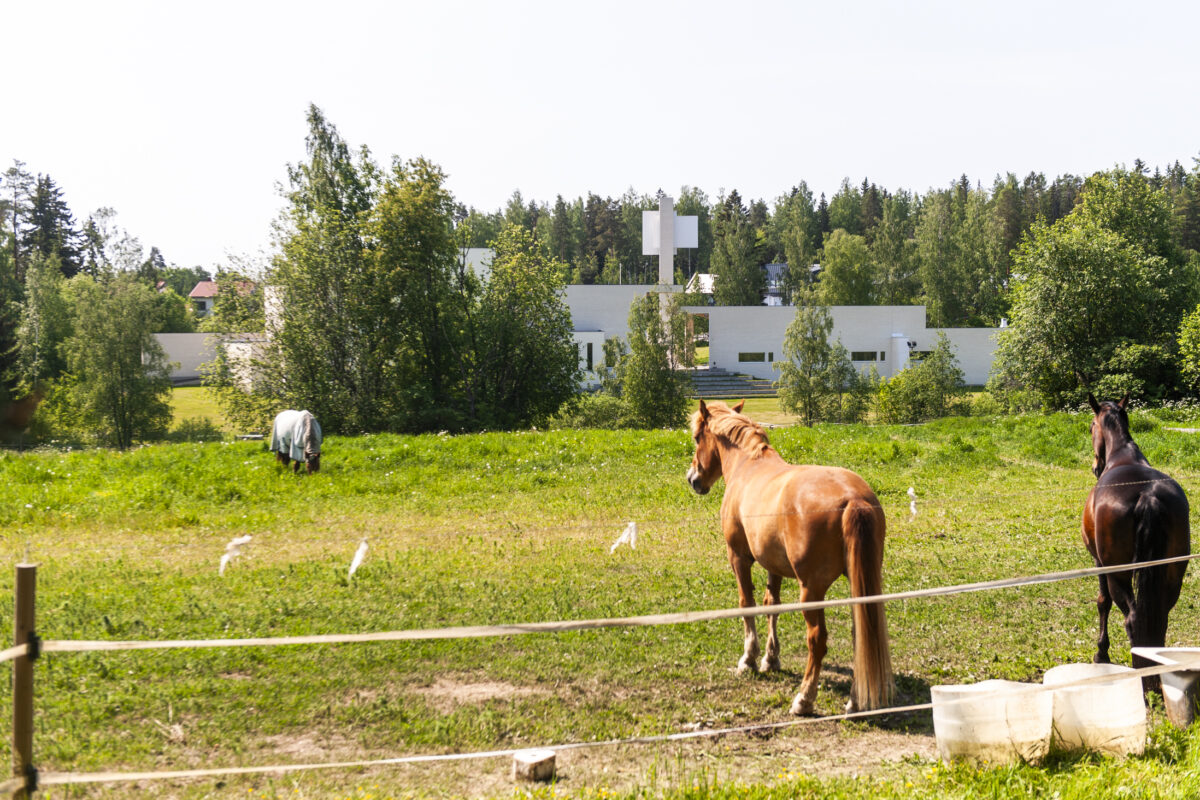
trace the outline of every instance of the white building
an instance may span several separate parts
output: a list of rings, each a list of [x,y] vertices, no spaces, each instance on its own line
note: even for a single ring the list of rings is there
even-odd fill
[[[952,345],[968,385],[981,385],[987,382],[996,345],[994,328],[927,328],[925,306],[836,306],[829,309],[834,323],[830,341],[840,341],[849,352],[855,365],[864,370],[874,365],[881,377],[891,377],[907,365],[910,354],[931,351],[936,344],[939,333],[945,333]],[[695,306],[684,308],[688,313],[707,316],[709,321],[709,365],[759,378],[775,379],[779,376],[773,362],[783,359],[782,348],[786,329],[795,318],[796,306]]]
[[[995,328],[926,328],[925,306],[843,306],[830,308],[834,324],[831,341],[840,340],[857,366],[864,371],[874,366],[881,377],[891,377],[907,365],[910,354],[931,351],[940,332],[948,335],[968,385],[983,385],[988,378],[995,349]],[[773,364],[783,358],[782,349],[786,330],[796,316],[795,306],[706,306],[684,307],[688,313],[709,318],[709,366],[774,381],[779,375]],[[661,287],[649,285],[567,285],[564,296],[573,322],[573,339],[577,346],[585,386],[596,385],[603,362],[603,343],[610,338],[628,339],[628,315],[634,300]],[[197,382],[199,364],[213,358],[214,337],[210,334],[158,334],[169,360],[180,364],[171,377],[177,382]],[[262,337],[244,336],[219,336],[232,357],[248,359]],[[268,289],[265,296],[268,320],[278,313],[277,296]],[[471,258],[473,270],[491,263],[485,254]],[[677,293],[682,287],[669,287]]]

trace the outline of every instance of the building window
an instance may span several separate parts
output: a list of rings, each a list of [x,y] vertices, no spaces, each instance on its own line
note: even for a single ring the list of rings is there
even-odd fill
[[[586,362],[588,371],[592,371],[594,369],[593,352],[593,342],[587,342],[586,347]]]
[[[738,355],[738,362],[764,362],[765,360],[766,353],[762,352],[740,352]]]
[[[876,355],[875,351],[852,351],[850,357],[852,361],[865,362],[872,362],[876,361]]]
[[[886,360],[886,352],[884,351],[880,351],[879,354],[879,359],[881,362]]]

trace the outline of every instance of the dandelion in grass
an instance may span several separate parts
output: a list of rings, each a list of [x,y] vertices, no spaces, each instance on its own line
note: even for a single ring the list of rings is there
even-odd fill
[[[233,538],[226,546],[226,552],[221,556],[219,567],[219,575],[223,576],[226,568],[232,560],[241,554],[241,548],[250,542],[252,537],[248,535]]]
[[[348,579],[352,577],[363,562],[368,550],[368,541],[364,538],[360,543],[354,555],[349,568]]]
[[[628,543],[631,549],[636,549],[637,531],[636,522],[631,521],[622,533],[610,548],[610,555],[622,544]]]

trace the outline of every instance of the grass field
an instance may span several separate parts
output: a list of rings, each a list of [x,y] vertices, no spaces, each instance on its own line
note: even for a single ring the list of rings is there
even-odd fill
[[[717,525],[721,489],[699,498],[683,482],[692,447],[685,431],[555,432],[446,436],[327,438],[318,476],[281,474],[258,442],[156,445],[125,453],[90,451],[0,454],[0,516],[10,561],[39,562],[38,629],[43,639],[146,639],[280,636],[620,616],[735,606],[737,597]],[[38,663],[36,748],[41,771],[143,770],[359,760],[655,735],[695,728],[784,721],[803,668],[803,624],[791,616],[781,621],[783,672],[745,679],[730,672],[741,652],[740,622],[407,643],[47,655]],[[915,427],[818,426],[775,429],[771,441],[789,461],[841,465],[857,470],[876,488],[890,520],[885,585],[890,592],[1089,566],[1079,538],[1079,510],[1092,481],[1086,417],[1058,416],[952,419]],[[806,725],[766,734],[641,747],[600,748],[562,755],[560,784],[534,793],[548,797],[886,797],[1105,796],[1104,787],[1130,787],[1129,796],[1186,797],[1200,790],[1197,734],[1174,732],[1156,711],[1151,749],[1140,759],[1066,758],[1045,766],[979,770],[935,764],[929,715],[896,716],[874,723]],[[932,684],[999,677],[1035,681],[1052,665],[1091,659],[1095,634],[1094,581],[891,604],[888,611],[900,703],[926,701]],[[508,759],[443,764],[46,790],[43,796],[301,797],[512,796]],[[1156,416],[1136,415],[1135,434],[1152,463],[1173,473],[1189,491],[1200,481],[1200,437],[1168,430]],[[840,711],[849,691],[849,614],[829,613],[830,647],[817,707],[824,716]],[[1171,621],[1170,642],[1200,642],[1196,570],[1192,570]],[[227,541],[245,533],[254,538],[221,578],[216,568]],[[629,520],[639,524],[638,549],[608,549]],[[364,537],[371,551],[353,580],[346,578],[350,558]],[[1128,662],[1127,642],[1114,613],[1113,657]],[[0,601],[11,615],[12,572],[0,575]],[[907,511],[910,485],[919,497],[916,518]],[[784,602],[797,599],[795,584],[784,584]]]
[[[171,392],[170,403],[173,418],[172,428],[178,427],[179,423],[185,420],[207,418],[220,428],[225,429],[227,425],[223,412],[208,389],[201,387],[174,387]]]

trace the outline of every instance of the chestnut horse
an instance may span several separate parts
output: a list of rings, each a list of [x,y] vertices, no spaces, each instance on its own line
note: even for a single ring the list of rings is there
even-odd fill
[[[309,411],[286,410],[277,414],[273,422],[269,449],[275,453],[276,460],[286,467],[293,460],[293,472],[299,472],[301,462],[305,462],[307,474],[312,474],[319,471],[321,446],[323,439],[321,428],[315,417]]]
[[[1097,566],[1128,564],[1186,555],[1190,553],[1189,503],[1180,485],[1165,474],[1152,468],[1130,435],[1127,411],[1128,395],[1119,402],[1099,402],[1089,392],[1089,402],[1095,414],[1090,428],[1094,453],[1093,472],[1098,480],[1086,499],[1082,520],[1083,541]],[[1108,617],[1114,600],[1125,617],[1125,626],[1131,646],[1164,647],[1168,615],[1179,597],[1187,563],[1178,563],[1100,576],[1097,602],[1100,632],[1094,662],[1109,663]],[[1133,667],[1149,666],[1151,662],[1134,655]],[[1158,686],[1156,677],[1143,680],[1147,689]]]
[[[778,605],[782,579],[790,576],[800,581],[802,602],[823,600],[827,590],[841,575],[848,575],[852,597],[880,594],[885,527],[884,513],[873,491],[859,475],[837,467],[789,465],[770,445],[762,428],[740,413],[745,401],[734,406],[702,400],[690,420],[696,451],[686,478],[696,493],[704,495],[722,475],[727,485],[720,513],[729,562],[737,579],[741,609],[755,606],[751,566],[756,560],[769,574],[763,605]],[[893,684],[884,604],[853,605],[854,671],[848,710],[869,710],[890,704]],[[812,714],[827,637],[824,609],[803,612],[807,627],[808,658],[803,681],[791,707],[791,714]],[[753,670],[760,651],[754,617],[744,617],[744,652],[738,664],[738,674]],[[779,670],[778,615],[769,615],[766,651],[758,668],[763,671]]]

